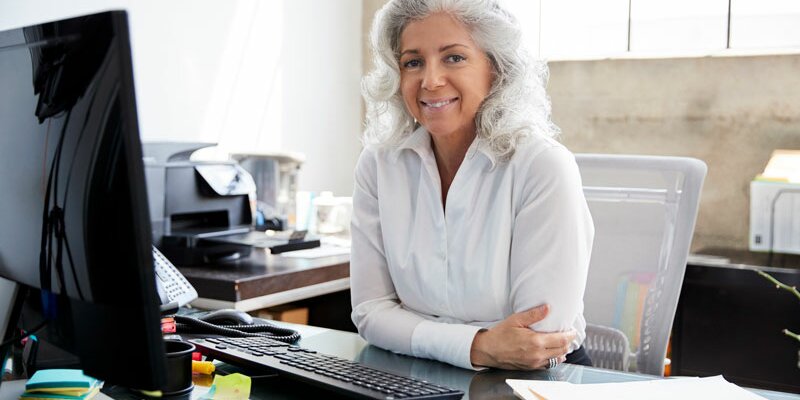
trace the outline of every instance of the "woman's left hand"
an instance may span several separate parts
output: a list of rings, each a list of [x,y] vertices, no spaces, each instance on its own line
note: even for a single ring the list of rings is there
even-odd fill
[[[545,318],[549,310],[548,305],[542,305],[525,311],[513,314],[490,329],[478,332],[474,338],[471,350],[471,360],[474,366],[494,367],[505,369],[526,370],[546,368],[549,364],[549,359],[554,358],[560,363],[565,361],[569,346],[577,334],[573,331],[548,333],[537,332],[529,328],[530,325],[540,321]]]

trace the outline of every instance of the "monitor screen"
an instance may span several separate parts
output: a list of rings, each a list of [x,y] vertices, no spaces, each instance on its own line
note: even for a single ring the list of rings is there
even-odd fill
[[[164,378],[164,347],[161,335],[151,247],[152,241],[136,111],[127,18],[124,11],[114,11],[0,32],[0,206],[0,276],[19,284],[36,299],[37,317],[48,321],[42,336],[78,357],[86,374],[122,385],[151,390],[160,388]],[[23,315],[21,321],[29,321],[34,317]]]

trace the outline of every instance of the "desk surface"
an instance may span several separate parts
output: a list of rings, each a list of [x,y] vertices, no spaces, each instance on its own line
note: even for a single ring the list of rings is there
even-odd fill
[[[800,255],[779,253],[755,252],[743,249],[734,249],[726,248],[713,247],[700,249],[690,256],[687,265],[717,266],[760,269],[767,271],[774,268],[796,270],[800,270]]]
[[[438,362],[399,355],[369,345],[356,334],[328,329],[297,325],[289,325],[302,333],[301,346],[348,359],[358,361],[366,365],[402,375],[414,377],[460,389],[465,392],[464,399],[516,399],[504,379],[556,380],[577,383],[592,383],[619,382],[658,379],[658,377],[564,364],[550,370],[521,372],[517,371],[489,370],[477,372],[454,367]],[[254,377],[252,381],[251,399],[340,398],[329,392],[318,391],[290,380],[274,376]],[[4,382],[0,390],[0,400],[16,399],[24,388],[24,382]],[[800,395],[752,389],[756,393],[770,400],[800,399]],[[138,397],[125,389],[106,386],[104,390],[110,397],[118,399],[133,399]],[[196,389],[191,397],[196,400],[206,392],[211,379],[195,376]],[[233,373],[237,368],[222,364],[219,369]]]
[[[312,259],[292,258],[269,254],[261,250],[254,250],[250,257],[240,260],[215,265],[191,267],[177,267],[196,289],[200,298],[191,304],[197,307],[205,309],[234,308],[245,312],[348,289],[349,285],[349,255],[330,256]]]
[[[398,374],[417,378],[463,390],[465,394],[464,399],[516,399],[510,387],[505,383],[505,379],[522,379],[567,381],[575,383],[590,383],[619,382],[656,379],[658,377],[564,364],[550,370],[534,371],[513,371],[489,370],[478,372],[462,369],[438,362],[399,355],[369,345],[356,334],[330,329],[288,324],[303,334],[299,346],[313,349],[320,352],[358,361],[369,366]],[[254,378],[251,399],[339,398],[330,392],[316,391],[300,385],[293,381],[273,376]],[[772,400],[800,399],[800,395],[753,389],[755,393]],[[198,398],[207,391],[201,386],[191,398]],[[236,371],[236,368],[222,365],[220,369],[230,372]],[[112,397],[121,398],[113,392]]]

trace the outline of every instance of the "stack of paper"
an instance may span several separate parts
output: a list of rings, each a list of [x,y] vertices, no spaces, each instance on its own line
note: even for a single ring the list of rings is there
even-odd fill
[[[721,376],[705,378],[697,378],[659,379],[644,381],[623,382],[594,384],[575,384],[567,382],[551,381],[519,380],[506,380],[506,383],[512,387],[515,395],[524,400],[556,400],[589,399],[599,400],[606,399],[626,399],[673,400],[710,399],[714,398],[730,400],[762,400],[764,398],[728,382]]]
[[[26,390],[19,398],[25,400],[50,400],[55,399],[88,400],[95,396],[99,391],[103,384],[103,382],[83,374],[82,370],[68,369],[51,369],[49,370],[39,370],[29,379],[26,385]]]
[[[774,150],[763,173],[758,175],[755,180],[772,181],[795,183],[800,183],[800,151],[796,150],[782,150]]]

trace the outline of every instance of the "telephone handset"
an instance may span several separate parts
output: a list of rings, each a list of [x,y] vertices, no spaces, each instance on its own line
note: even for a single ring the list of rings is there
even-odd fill
[[[161,309],[163,313],[172,310],[176,310],[194,300],[198,297],[197,291],[167,258],[154,246],[152,247],[157,289],[162,304]]]
[[[217,324],[209,321],[214,317],[214,312],[206,317],[196,318],[185,315],[173,315],[178,333],[211,334],[233,337],[260,336],[289,343],[295,343],[300,337],[299,332],[291,329],[277,326],[265,321],[255,324],[250,318],[250,324],[241,325],[237,324]],[[181,307],[196,299],[198,295],[195,289],[177,269],[154,245],[153,254],[157,289],[162,304],[160,308],[162,315],[175,313]],[[230,312],[238,312],[234,310],[226,310]]]

